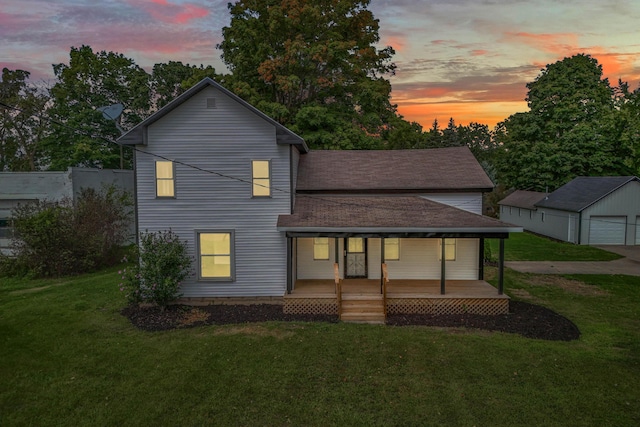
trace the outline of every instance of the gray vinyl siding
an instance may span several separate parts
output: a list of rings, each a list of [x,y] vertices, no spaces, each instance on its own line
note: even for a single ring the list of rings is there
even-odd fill
[[[297,181],[298,167],[300,159],[300,152],[296,146],[291,146],[290,151],[291,149],[291,187],[290,187],[292,202],[293,206],[295,206],[295,191],[297,187]]]
[[[582,211],[583,225],[581,231],[581,241],[584,244],[589,244],[589,228],[592,216],[599,216],[622,217],[626,218],[626,227],[625,244],[630,245],[636,244],[636,229],[635,220],[640,212],[640,182],[635,181],[631,181]]]
[[[438,239],[404,238],[400,240],[400,259],[396,261],[387,261],[388,270],[390,279],[430,279],[435,280],[440,278],[441,263],[438,257]],[[299,279],[333,279],[333,265],[335,261],[334,241],[330,238],[330,255],[329,260],[313,260],[313,238],[297,238],[297,266]],[[478,276],[478,239],[456,239],[456,261],[446,261],[446,278],[453,280],[476,280]],[[381,238],[368,238],[367,245],[368,279],[380,279]],[[344,275],[344,259],[340,255],[340,278]],[[343,239],[339,239],[339,251],[343,252]]]
[[[473,193],[442,193],[424,194],[422,197],[433,201],[451,206],[477,214],[482,215],[482,192],[475,192]]]
[[[531,210],[523,208],[501,205],[500,212],[500,220],[504,222],[520,226],[529,231],[564,241],[570,241],[577,244],[577,238],[579,231],[579,213],[575,212],[570,212],[546,208],[539,208],[535,210]],[[569,216],[575,218],[570,221]],[[571,224],[571,231],[569,227]]]
[[[290,213],[290,172],[289,146],[276,144],[276,130],[274,125],[264,120],[218,90],[208,86],[148,128],[147,146],[138,146],[140,150],[156,154],[175,161],[175,199],[159,199],[155,197],[154,156],[140,153],[136,156],[139,231],[156,231],[170,229],[187,242],[190,254],[194,260],[194,273],[183,283],[182,290],[184,297],[270,296],[283,296],[286,290],[286,241],[284,233],[276,231],[277,215]],[[197,280],[198,258],[196,252],[196,230],[233,230],[235,237],[235,282],[209,282]],[[271,160],[272,196],[252,198],[251,178],[251,160]],[[206,109],[207,101],[211,97],[216,98],[216,109]],[[202,171],[186,165],[193,165]]]

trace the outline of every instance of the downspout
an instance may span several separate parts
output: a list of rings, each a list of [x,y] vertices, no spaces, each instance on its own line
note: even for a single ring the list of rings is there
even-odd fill
[[[580,211],[579,214],[578,229],[577,244],[580,245],[581,243],[581,239],[582,221],[582,211]]]

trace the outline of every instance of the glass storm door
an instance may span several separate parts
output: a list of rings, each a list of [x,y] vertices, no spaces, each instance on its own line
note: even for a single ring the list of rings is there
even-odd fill
[[[366,238],[347,238],[346,251],[346,271],[345,278],[366,278],[367,276]]]

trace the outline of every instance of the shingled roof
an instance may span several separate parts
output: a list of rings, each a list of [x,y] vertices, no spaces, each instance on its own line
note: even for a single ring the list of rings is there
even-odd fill
[[[503,205],[516,207],[529,209],[534,210],[536,209],[535,204],[543,199],[546,195],[546,193],[541,192],[520,190],[516,190],[500,201],[498,205]]]
[[[547,198],[543,199],[535,204],[538,207],[550,208],[555,209],[576,212],[580,212],[629,182],[634,181],[640,181],[639,177],[631,176],[621,176],[617,177],[578,177],[549,194]]]
[[[437,191],[444,192],[469,191],[489,191],[494,187],[492,182],[466,145],[465,147],[404,150],[351,150],[329,151],[313,150],[301,156],[298,171],[297,192],[371,193],[376,192],[412,192]]]
[[[495,219],[473,213],[416,196],[387,196],[365,197],[297,195],[294,212],[290,215],[280,215],[277,225],[279,231],[309,232],[414,233],[505,233],[522,231],[521,227],[510,225]]]

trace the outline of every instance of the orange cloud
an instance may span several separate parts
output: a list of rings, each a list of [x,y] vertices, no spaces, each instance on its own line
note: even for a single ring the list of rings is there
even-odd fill
[[[505,35],[508,42],[515,43],[524,43],[539,50],[557,55],[566,55],[577,50],[579,45],[578,40],[578,35],[574,33],[556,33],[552,34],[544,33],[540,34],[523,32],[507,32]]]
[[[479,49],[475,50],[472,50],[471,53],[472,56],[483,56],[489,53],[487,50],[484,50]]]
[[[519,111],[527,111],[527,104],[523,101],[516,102],[464,102],[405,104],[399,103],[398,108],[399,113],[407,120],[417,122],[421,124],[424,130],[428,130],[437,118],[440,129],[446,127],[450,118],[454,119],[457,125],[467,125],[471,122],[476,122],[485,124],[492,128],[499,122],[503,121],[512,114]]]
[[[391,35],[393,36],[389,36],[384,39],[382,44],[385,46],[389,46],[393,47],[396,52],[401,52],[405,50],[406,42],[406,37],[399,35]]]

